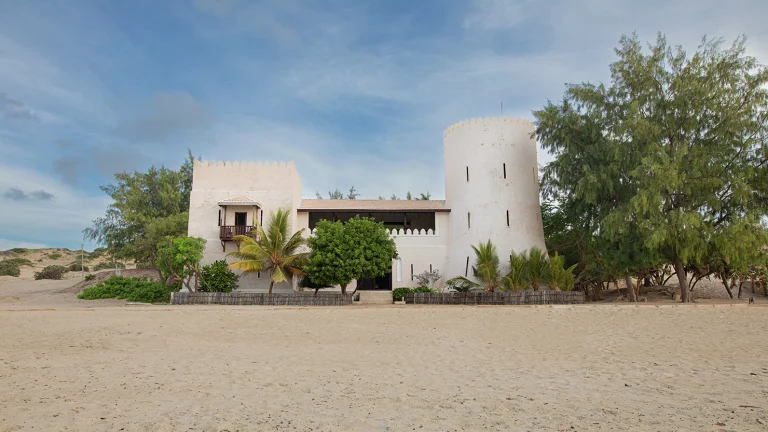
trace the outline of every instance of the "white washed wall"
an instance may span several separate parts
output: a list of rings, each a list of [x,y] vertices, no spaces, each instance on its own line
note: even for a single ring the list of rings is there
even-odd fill
[[[296,209],[300,205],[302,184],[294,163],[214,162],[205,162],[194,161],[193,186],[190,198],[190,210],[188,235],[203,238],[207,240],[203,261],[203,265],[226,257],[226,253],[236,251],[237,245],[233,242],[225,242],[227,251],[223,251],[219,238],[218,213],[220,208],[218,202],[234,196],[246,195],[260,203],[264,213],[264,223],[267,224],[270,212],[282,208],[290,209],[292,213],[291,220],[293,230],[299,229]],[[261,277],[250,275],[241,277],[239,288],[244,291],[265,291],[269,287],[269,276],[261,273]],[[272,292],[293,292],[292,283],[275,284]],[[234,224],[235,206],[228,206],[227,215],[227,224]],[[237,211],[252,210],[252,206],[237,207]],[[253,213],[248,216],[248,224],[252,221]]]

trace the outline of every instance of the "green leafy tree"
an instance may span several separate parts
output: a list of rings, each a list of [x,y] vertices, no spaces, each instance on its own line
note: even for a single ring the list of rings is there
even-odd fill
[[[305,274],[300,281],[298,285],[302,288],[314,289],[315,291],[314,293],[316,296],[320,289],[332,288],[330,286],[316,283],[312,280],[311,280],[309,276]]]
[[[202,258],[206,240],[200,238],[186,237],[182,237],[168,238],[158,244],[158,256],[156,264],[159,271],[167,283],[172,283],[176,282],[186,287],[191,291],[198,291],[200,275],[200,262]],[[194,287],[190,285],[194,279]]]
[[[239,276],[228,268],[228,263],[224,260],[218,260],[203,266],[200,273],[200,278],[199,291],[204,292],[230,292],[236,289],[239,281]]]
[[[302,251],[305,241],[302,236],[304,228],[290,235],[291,228],[289,220],[290,210],[280,208],[275,212],[270,212],[267,230],[256,220],[256,230],[250,232],[256,237],[248,236],[235,236],[234,240],[239,243],[239,251],[227,254],[241,261],[230,264],[230,268],[244,273],[269,272],[270,278],[269,293],[272,293],[274,283],[288,282],[292,280],[293,276],[301,276],[305,274],[302,269],[308,253]]]
[[[419,199],[422,200],[429,200],[431,199],[431,195],[428,191],[427,193],[420,193],[420,195]]]
[[[346,198],[351,200],[355,199],[360,196],[360,194],[356,192],[355,188],[353,185],[349,190],[349,191]]]
[[[686,268],[700,266],[710,256],[722,256],[728,265],[745,262],[768,241],[762,218],[766,215],[768,163],[765,140],[768,129],[768,69],[746,54],[745,39],[739,38],[731,47],[723,49],[722,40],[705,41],[691,57],[680,48],[671,48],[660,34],[655,45],[644,51],[636,36],[623,37],[616,51],[618,58],[611,66],[611,85],[582,84],[570,86],[561,105],[550,104],[536,113],[539,142],[557,158],[544,169],[548,190],[586,220],[592,234],[606,241],[606,246],[622,255],[625,263],[644,250],[674,266],[680,286],[682,302],[689,301]],[[628,273],[632,269],[613,263],[617,273]]]
[[[392,260],[398,255],[394,240],[391,236],[389,230],[385,228],[382,222],[377,222],[371,218],[362,218],[357,216],[344,223],[344,230],[346,241],[354,245],[358,259],[359,271],[356,277],[359,286],[360,280],[364,278],[377,278],[392,271]]]
[[[410,191],[408,191],[406,196],[406,200],[411,200],[413,199],[412,195]]]
[[[112,256],[121,259],[132,259],[139,263],[147,263],[156,261],[157,243],[167,235],[174,236],[186,234],[188,216],[180,216],[188,211],[192,180],[193,158],[190,151],[188,157],[179,169],[175,170],[164,167],[157,168],[153,166],[147,172],[119,173],[115,174],[115,182],[100,188],[114,201],[108,207],[104,216],[94,220],[91,227],[84,230],[85,237],[105,246]]]
[[[311,250],[305,270],[313,283],[322,286],[340,286],[343,294],[347,293],[346,288],[359,273],[359,266],[355,248],[346,237],[344,224],[339,221],[333,222],[322,220],[317,223],[313,234],[308,240],[308,244]]]
[[[344,223],[321,220],[317,225],[314,234],[308,241],[311,250],[305,270],[314,283],[324,286],[341,286],[342,294],[346,294],[346,288],[355,278],[358,282],[363,278],[371,278],[381,276],[391,271],[392,261],[397,253],[394,241],[385,227],[372,219],[356,217]]]

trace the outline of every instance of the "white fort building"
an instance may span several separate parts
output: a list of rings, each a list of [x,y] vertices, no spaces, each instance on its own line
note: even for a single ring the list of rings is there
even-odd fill
[[[344,221],[359,215],[372,218],[389,228],[397,246],[398,257],[393,260],[391,273],[375,280],[360,280],[361,289],[389,289],[416,285],[415,275],[438,268],[444,277],[435,284],[439,287],[447,279],[459,275],[471,277],[474,254],[471,246],[490,239],[496,245],[503,268],[510,251],[521,252],[533,246],[545,249],[539,198],[537,151],[533,126],[528,120],[508,118],[479,118],[462,121],[447,128],[444,132],[445,200],[347,200],[303,199],[300,175],[293,162],[281,163],[195,162],[190,203],[188,235],[207,239],[203,265],[223,258],[239,246],[232,239],[235,235],[249,233],[257,221],[266,223],[270,213],[280,208],[291,209],[291,228],[294,232],[303,229],[309,236],[319,220]],[[270,275],[254,274],[241,277],[239,291],[267,291]],[[297,289],[298,279],[290,283],[275,284],[274,292],[289,292]]]

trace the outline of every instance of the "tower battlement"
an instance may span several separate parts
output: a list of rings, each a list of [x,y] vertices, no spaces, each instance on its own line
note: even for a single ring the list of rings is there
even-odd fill
[[[235,161],[201,161],[195,160],[193,164],[195,170],[229,170],[233,171],[240,170],[250,170],[254,169],[259,170],[269,170],[278,171],[282,170],[293,171],[297,171],[297,170],[293,161]]]
[[[444,131],[444,138],[448,137],[453,132],[461,128],[481,123],[485,124],[502,123],[510,123],[533,127],[533,123],[528,120],[520,118],[504,117],[481,117],[477,118],[472,118],[460,121],[449,126]]]

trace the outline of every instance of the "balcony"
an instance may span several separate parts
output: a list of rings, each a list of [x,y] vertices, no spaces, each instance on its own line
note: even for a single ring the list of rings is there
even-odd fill
[[[233,237],[239,235],[247,235],[256,228],[254,226],[238,225],[234,225],[232,226],[220,226],[220,241],[229,241],[233,240]]]

